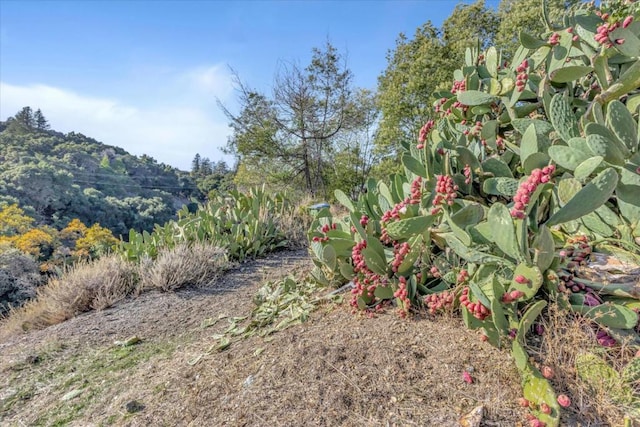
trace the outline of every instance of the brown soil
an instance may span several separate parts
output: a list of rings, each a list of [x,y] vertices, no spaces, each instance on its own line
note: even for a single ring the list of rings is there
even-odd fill
[[[347,304],[321,306],[308,322],[264,338],[256,336],[236,342],[222,353],[210,350],[216,343],[212,336],[228,327],[226,319],[209,328],[200,327],[203,320],[221,315],[242,316],[251,312],[253,294],[265,279],[272,279],[309,268],[310,262],[305,251],[283,252],[239,266],[213,283],[169,293],[149,292],[104,311],[87,313],[61,324],[10,339],[0,344],[0,425],[5,425],[240,426],[370,426],[395,425],[452,426],[475,406],[484,405],[486,411],[482,426],[515,426],[524,421],[524,413],[515,403],[520,394],[519,376],[507,351],[500,351],[481,341],[476,333],[466,330],[458,319],[400,319],[391,312],[369,319],[351,314]],[[136,334],[143,342],[126,348],[114,346],[115,340],[124,340]],[[470,371],[475,383],[467,385],[461,377],[464,370]],[[72,390],[83,391],[76,397],[60,400]]]

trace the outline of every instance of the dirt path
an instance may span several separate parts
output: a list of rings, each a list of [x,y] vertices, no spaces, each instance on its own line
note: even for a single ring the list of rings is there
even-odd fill
[[[461,415],[482,404],[487,410],[483,426],[514,426],[525,417],[515,402],[520,393],[519,377],[507,352],[501,352],[480,341],[475,333],[465,329],[457,319],[423,319],[401,320],[391,312],[369,319],[352,315],[346,305],[320,307],[307,323],[277,333],[268,338],[254,337],[238,342],[223,352],[209,352],[216,341],[211,336],[225,329],[224,322],[210,328],[199,327],[206,318],[246,315],[251,311],[254,292],[267,279],[274,279],[311,266],[305,251],[283,252],[240,266],[213,283],[169,293],[150,292],[101,312],[88,313],[61,324],[0,343],[0,425],[10,425],[235,426],[344,426],[406,425],[437,426],[455,425]],[[141,343],[125,348],[113,344],[134,335],[141,337]],[[469,385],[462,380],[462,371],[470,370],[475,382]]]

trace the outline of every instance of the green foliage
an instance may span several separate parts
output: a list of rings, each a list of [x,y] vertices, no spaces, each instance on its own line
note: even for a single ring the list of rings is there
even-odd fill
[[[271,187],[302,190],[313,195],[329,196],[329,191],[339,183],[350,185],[349,192],[358,191],[372,163],[371,142],[377,113],[372,94],[366,91],[354,91],[352,87],[352,75],[335,47],[328,43],[321,49],[314,48],[310,62],[304,69],[294,64],[283,66],[274,78],[275,83],[272,94],[261,93],[248,87],[236,76],[240,113],[236,115],[221,105],[229,120],[233,133],[227,148],[228,152],[236,154],[239,158],[238,171],[234,181],[241,189],[265,183]]]
[[[278,218],[293,210],[293,206],[284,194],[269,195],[263,187],[252,189],[246,193],[232,191],[226,196],[219,195],[191,214],[185,206],[178,214],[178,219],[170,221],[162,226],[156,225],[152,233],[130,230],[128,242],[122,241],[117,250],[127,260],[137,262],[145,258],[155,259],[160,250],[173,248],[180,244],[187,244],[195,242],[204,242],[225,249],[232,260],[242,260],[249,257],[258,257],[287,245],[283,231],[279,227]]]
[[[151,230],[155,223],[163,223],[175,216],[176,207],[183,204],[191,197],[204,198],[189,175],[163,164],[159,164],[149,156],[135,157],[118,148],[105,145],[83,135],[71,132],[65,135],[48,129],[48,124],[43,124],[44,116],[40,118],[41,124],[38,128],[38,111],[32,115],[32,126],[23,126],[17,130],[13,123],[30,122],[23,110],[8,121],[9,125],[0,134],[0,203],[16,204],[38,223],[50,225],[59,229],[76,217],[85,224],[98,222],[116,234],[126,234],[131,227],[140,230]]]
[[[600,38],[602,46],[591,43],[603,21],[592,5],[584,5],[543,35],[522,36],[523,45],[515,52],[513,65],[505,67],[496,49],[468,49],[462,67],[452,73],[456,82],[450,92],[441,92],[430,121],[414,130],[416,143],[404,143],[400,152],[405,174],[395,174],[382,181],[368,180],[366,193],[347,201],[344,193],[335,192],[350,213],[343,218],[333,218],[327,209],[319,212],[308,234],[316,267],[311,276],[321,284],[338,286],[350,280],[354,283],[352,307],[371,311],[391,299],[404,317],[415,306],[434,304],[432,296],[446,290],[453,293],[467,327],[478,329],[496,346],[511,345],[517,367],[522,372],[524,396],[535,404],[534,415],[548,426],[558,426],[561,412],[550,383],[531,365],[526,349],[526,335],[549,299],[559,299],[567,308],[592,319],[615,336],[631,335],[631,345],[638,346],[637,314],[629,308],[613,302],[603,290],[606,285],[581,280],[579,267],[586,263],[591,252],[605,242],[628,258],[640,257],[640,247],[634,237],[640,235],[638,216],[640,187],[640,161],[637,110],[627,108],[629,96],[637,94],[640,80],[640,60],[619,47],[626,44]],[[640,18],[640,8],[620,1],[606,4],[611,22]],[[615,295],[639,298],[630,285],[616,287]],[[640,35],[640,25],[630,24],[624,29]]]

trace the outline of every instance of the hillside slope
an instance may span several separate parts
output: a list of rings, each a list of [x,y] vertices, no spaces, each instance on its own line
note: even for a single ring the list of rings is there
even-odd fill
[[[116,235],[126,235],[131,228],[138,230],[150,230],[155,223],[162,224],[174,216],[176,211],[193,196],[201,195],[189,174],[159,162],[148,156],[135,156],[118,147],[110,146],[78,133],[63,134],[55,131],[6,127],[0,134],[0,202],[16,203],[39,222],[62,229],[71,219],[77,218],[86,224],[98,223],[110,229]]]
[[[328,305],[315,312],[308,322],[264,338],[256,336],[236,343],[223,352],[212,351],[213,335],[227,329],[226,319],[207,329],[200,326],[203,320],[247,315],[251,311],[253,294],[265,279],[274,279],[311,268],[305,251],[279,253],[269,258],[245,264],[215,282],[170,293],[149,292],[105,311],[88,313],[42,331],[35,331],[0,343],[0,424],[5,425],[125,425],[129,426],[180,425],[276,426],[281,425],[453,425],[463,414],[482,404],[487,410],[483,425],[513,426],[525,417],[515,402],[520,393],[518,375],[507,354],[481,342],[474,333],[462,328],[458,319],[442,319],[435,322],[427,319],[401,320],[391,313],[368,319],[352,315],[347,305]],[[113,343],[135,335],[142,340],[136,345],[122,347]],[[474,383],[469,385],[462,380],[462,371],[471,369]]]

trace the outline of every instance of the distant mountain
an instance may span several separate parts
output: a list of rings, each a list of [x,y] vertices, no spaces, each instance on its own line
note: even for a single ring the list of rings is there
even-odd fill
[[[82,134],[73,132],[65,134],[51,130],[39,109],[33,117],[28,110],[26,117],[23,110],[5,122],[0,122],[0,203],[16,203],[39,222],[61,228],[76,217],[86,224],[98,223],[112,230],[115,235],[127,235],[129,229],[150,230],[155,223],[163,224],[174,216],[177,210],[194,198],[202,199],[204,196],[188,173],[158,162],[147,155],[135,156],[120,148],[104,144]],[[30,121],[29,116],[39,119]]]

